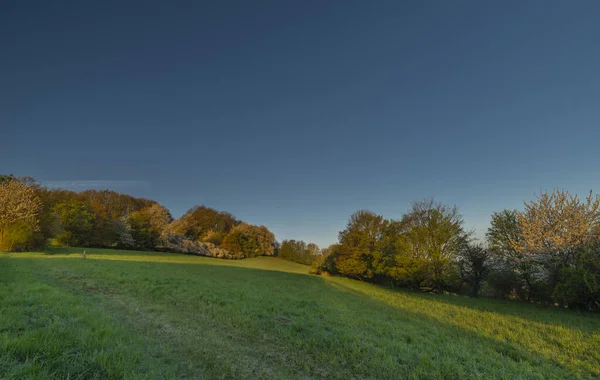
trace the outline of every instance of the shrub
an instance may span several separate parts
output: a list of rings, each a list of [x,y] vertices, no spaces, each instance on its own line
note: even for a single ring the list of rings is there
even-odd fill
[[[526,292],[523,291],[524,285],[521,276],[513,270],[505,268],[495,268],[489,273],[482,290],[482,294],[489,297],[501,299],[511,299],[526,300]]]
[[[487,249],[486,249],[481,246],[473,246],[469,244],[464,247],[459,253],[458,264],[460,270],[461,280],[469,286],[469,293],[474,297],[478,296],[483,282],[489,271],[490,255]]]
[[[575,265],[571,267],[562,268],[560,279],[552,295],[556,301],[571,308],[600,311],[600,246],[596,244],[580,248],[575,257]]]

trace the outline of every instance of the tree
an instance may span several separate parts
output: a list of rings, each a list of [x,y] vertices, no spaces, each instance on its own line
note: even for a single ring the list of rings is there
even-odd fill
[[[316,243],[308,243],[307,246],[307,252],[309,257],[313,257],[317,256],[321,254],[321,250]]]
[[[577,250],[573,266],[562,268],[559,282],[554,290],[553,295],[556,300],[570,308],[594,311],[600,310],[600,244],[596,241],[579,247]]]
[[[256,257],[262,255],[274,255],[274,244],[275,238],[273,233],[268,230],[265,226],[256,226],[245,223],[243,223],[234,227],[228,235],[223,240],[223,248],[229,251],[238,258]]]
[[[2,174],[0,174],[0,184],[6,184],[16,178],[13,174],[6,175]]]
[[[87,237],[87,244],[91,246],[106,247],[111,247],[122,244],[120,240],[122,238],[120,222],[123,218],[128,219],[131,214],[158,204],[156,202],[142,198],[136,198],[126,194],[122,194],[109,190],[87,190],[80,193],[73,193],[74,198],[84,203],[94,217],[92,222],[93,226]]]
[[[311,265],[316,258],[320,255],[320,250],[316,244],[312,243],[307,244],[303,241],[289,240],[284,240],[281,245],[278,251],[278,257],[303,264],[307,265]]]
[[[138,212],[143,215],[147,222],[150,227],[160,233],[164,232],[168,225],[172,220],[172,216],[167,208],[159,204],[156,203],[144,208]]]
[[[382,229],[382,232],[376,244],[376,248],[374,254],[373,266],[375,274],[373,280],[376,282],[390,282],[394,285],[400,285],[407,282],[406,277],[402,275],[397,260],[401,256],[397,255],[401,248],[400,241],[401,236],[404,231],[404,224],[400,221],[394,220],[387,221]]]
[[[324,274],[337,274],[334,261],[335,257],[335,253],[339,250],[339,244],[333,244],[328,247],[321,250],[321,255],[317,256],[313,262],[310,269],[310,273],[319,275]]]
[[[458,263],[461,275],[461,280],[469,285],[471,296],[478,297],[483,281],[489,272],[490,258],[489,252],[486,249],[479,245],[475,245],[465,244],[458,254]]]
[[[57,243],[68,246],[90,246],[90,234],[93,228],[94,214],[88,208],[84,202],[74,199],[59,202],[54,208],[53,211],[58,218],[60,223],[60,232],[56,235]]]
[[[225,232],[210,230],[201,237],[201,241],[208,242],[206,243],[211,243],[217,246],[221,245],[226,234]]]
[[[2,248],[10,251],[17,242],[19,242],[23,235],[29,231],[34,231],[39,229],[39,216],[42,210],[42,203],[33,186],[27,184],[13,177],[7,178],[3,178],[0,187],[0,245]],[[8,235],[10,231],[10,239]]]
[[[127,249],[135,248],[136,244],[132,234],[132,228],[130,223],[128,219],[123,217],[116,220],[115,223],[115,228],[117,235],[117,246]]]
[[[491,282],[496,289],[504,297],[515,297],[531,301],[539,287],[540,277],[539,271],[531,255],[528,255],[520,249],[523,240],[521,228],[519,222],[519,212],[515,210],[505,210],[493,213],[486,237],[493,262],[490,264],[492,268]]]
[[[397,267],[394,274],[400,279],[406,278],[415,287],[427,286],[434,292],[440,292],[455,281],[458,274],[455,260],[462,247],[471,235],[463,230],[463,220],[456,206],[447,206],[436,202],[432,199],[422,201],[413,203],[411,210],[403,216],[401,222],[404,230],[397,244]]]
[[[491,225],[486,234],[486,236],[490,249],[496,251],[499,256],[505,258],[509,258],[513,256],[518,252],[518,248],[521,244],[522,236],[518,221],[519,217],[519,214],[517,210],[504,210],[500,212],[492,214]]]
[[[388,222],[381,216],[367,210],[360,210],[352,214],[344,230],[339,233],[339,244],[335,249],[333,253],[336,270],[343,275],[364,280],[370,279],[376,274],[375,269],[375,262],[379,255],[377,251],[377,244]]]
[[[516,248],[531,264],[539,272],[538,281],[541,285],[534,295],[537,300],[549,303],[561,302],[565,297],[556,297],[558,288],[562,281],[575,279],[578,271],[584,269],[577,262],[581,258],[583,247],[588,247],[598,239],[600,232],[600,197],[594,196],[591,191],[584,201],[564,190],[554,190],[550,193],[542,191],[534,201],[526,202],[524,212],[518,212],[518,224],[522,238]]]
[[[130,213],[155,205],[158,202],[142,198],[136,198],[126,194],[121,194],[111,190],[86,190],[78,194],[78,198],[86,203],[92,212],[96,215],[100,215],[102,218],[113,221],[123,217],[128,217]]]
[[[241,223],[232,215],[226,212],[220,212],[214,209],[204,206],[195,206],[186,212],[175,224],[173,232],[183,235],[188,239],[201,240],[212,237],[216,233],[223,236],[230,232],[234,227]]]
[[[193,227],[194,221],[192,217],[188,212],[179,218],[171,222],[168,227],[169,233],[180,235],[190,239],[190,238],[196,240],[198,235],[193,231]]]
[[[134,212],[129,215],[128,221],[131,227],[131,235],[137,247],[143,249],[154,250],[161,242],[160,238],[162,234],[166,232],[168,226],[172,219],[168,210],[164,207],[158,204],[154,204],[138,211]]]
[[[600,196],[593,196],[591,190],[585,201],[580,200],[578,196],[574,196],[563,190],[555,190],[551,193],[541,192],[535,201],[525,202],[525,211],[517,215],[522,238],[517,248],[525,254],[534,255],[548,267],[551,272],[550,276],[556,275],[559,268],[564,265],[568,266],[573,264],[577,247],[584,246],[594,239],[600,231]]]

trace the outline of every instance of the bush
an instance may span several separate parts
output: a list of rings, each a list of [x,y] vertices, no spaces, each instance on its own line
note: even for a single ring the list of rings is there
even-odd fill
[[[462,282],[468,285],[470,295],[474,297],[478,296],[483,282],[489,271],[490,255],[487,249],[486,249],[481,246],[473,246],[469,244],[464,246],[459,255],[458,264]]]
[[[171,233],[164,233],[160,239],[160,243],[156,248],[161,251],[180,253],[227,259],[234,259],[239,258],[225,249],[217,246],[211,243],[205,243],[185,238],[183,235]]]
[[[577,252],[574,267],[562,268],[560,279],[552,295],[557,302],[572,308],[590,310],[596,311],[600,310],[600,246],[596,244],[591,246],[583,247]]]
[[[512,270],[502,268],[498,268],[491,271],[488,276],[482,290],[482,294],[488,297],[500,299],[512,299],[525,300],[527,296],[523,290],[523,282],[519,274]]]
[[[188,239],[186,239],[183,235],[172,233],[164,233],[160,238],[159,244],[156,248],[161,251],[174,252],[178,253],[191,254],[206,256],[206,251],[201,243]]]
[[[311,265],[310,272],[308,272],[312,274],[323,275],[334,274],[338,274],[338,273],[335,267],[334,255],[330,254],[328,254],[332,252],[331,251],[324,254],[316,257],[316,258]]]

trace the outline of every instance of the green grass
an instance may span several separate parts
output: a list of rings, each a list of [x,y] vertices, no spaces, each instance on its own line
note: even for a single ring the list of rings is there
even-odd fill
[[[600,316],[507,302],[431,295],[399,291],[341,278],[309,276],[306,266],[266,257],[235,261],[162,253],[86,249],[88,260],[81,260],[81,249],[56,249],[41,253],[0,254],[0,378],[16,379],[65,378],[324,378],[448,378],[539,378],[600,378]]]

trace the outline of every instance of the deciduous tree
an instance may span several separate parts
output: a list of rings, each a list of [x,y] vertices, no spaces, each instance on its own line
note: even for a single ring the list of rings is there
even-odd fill
[[[303,264],[307,265],[311,265],[316,258],[320,255],[320,250],[316,244],[312,243],[308,243],[308,244],[301,240],[298,241],[294,240],[284,240],[281,245],[278,251],[278,257]]]
[[[228,235],[223,240],[222,247],[240,258],[253,257],[263,255],[274,255],[274,244],[275,238],[273,233],[268,230],[265,226],[257,226],[243,223],[234,227]]]
[[[33,231],[39,229],[39,216],[42,210],[42,203],[36,192],[34,187],[12,177],[3,179],[0,185],[0,245],[3,249],[12,250],[15,240],[15,235],[19,230],[21,233],[25,230]],[[5,241],[7,230],[13,229],[11,236],[10,242]]]
[[[551,192],[541,192],[535,201],[525,202],[525,211],[518,213],[518,222],[522,238],[517,247],[524,254],[542,255],[542,260],[569,265],[573,262],[576,247],[587,245],[600,231],[600,196],[593,196],[591,190],[584,202],[577,196],[563,190],[555,190]]]
[[[377,251],[377,245],[388,222],[381,216],[367,210],[360,210],[352,214],[344,230],[339,233],[339,244],[333,252],[336,269],[340,274],[347,276],[365,280],[370,279],[375,275],[375,262],[379,255]]]
[[[463,228],[463,219],[455,206],[446,206],[431,199],[413,203],[411,210],[403,216],[402,220],[404,232],[400,236],[397,246],[398,250],[397,262],[398,268],[396,275],[402,277],[406,276],[415,287],[424,285],[432,288],[434,292],[439,292],[456,280],[457,272],[455,260],[461,248],[468,239],[469,235]]]
[[[93,228],[94,216],[85,203],[76,199],[70,199],[59,203],[54,207],[53,211],[57,216],[60,222],[60,231],[56,236],[58,243],[68,246],[86,246],[90,245],[90,234]]]

